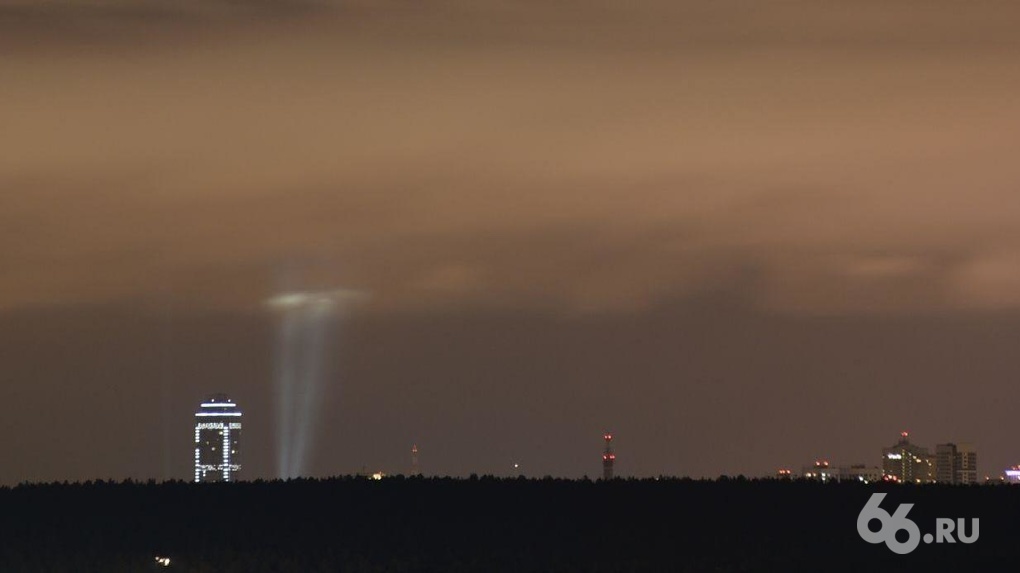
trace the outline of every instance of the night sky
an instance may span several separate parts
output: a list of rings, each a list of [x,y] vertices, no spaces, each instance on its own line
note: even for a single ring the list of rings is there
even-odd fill
[[[244,408],[244,478],[275,476],[273,362],[277,318],[264,301],[282,291],[344,288],[365,295],[340,315],[309,475],[409,470],[411,445],[417,442],[427,475],[502,474],[600,476],[603,430],[615,433],[618,476],[764,474],[826,458],[836,464],[880,464],[880,451],[906,430],[923,446],[954,440],[976,444],[980,474],[996,476],[1020,457],[1011,427],[1020,395],[1020,33],[1020,4],[1013,1],[752,1],[308,0],[0,0],[0,481],[190,477],[193,412],[206,393],[227,392]]]

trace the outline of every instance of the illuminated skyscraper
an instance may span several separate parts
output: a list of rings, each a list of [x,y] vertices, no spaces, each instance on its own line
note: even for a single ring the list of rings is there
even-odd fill
[[[883,466],[883,473],[886,479],[907,483],[930,483],[935,481],[935,457],[930,454],[928,449],[908,442],[908,432],[902,432],[899,441],[891,447],[883,448],[882,454]]]
[[[239,443],[242,425],[241,421],[242,413],[235,403],[224,394],[215,394],[204,401],[195,415],[194,481],[199,482],[235,481],[237,472],[241,469]]]

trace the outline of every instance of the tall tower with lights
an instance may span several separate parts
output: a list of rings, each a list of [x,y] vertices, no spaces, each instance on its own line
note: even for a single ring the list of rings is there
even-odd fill
[[[235,403],[224,394],[215,394],[206,399],[195,414],[194,482],[236,481],[236,473],[241,469],[239,444],[240,440],[242,413]]]
[[[417,476],[421,475],[421,473],[419,465],[418,448],[416,444],[413,444],[411,451],[411,476]]]
[[[906,483],[930,483],[936,481],[935,464],[936,458],[930,454],[928,449],[909,442],[909,433],[905,431],[900,434],[900,440],[892,446],[882,450],[883,474],[885,479]]]
[[[603,457],[603,480],[612,480],[614,476],[614,469],[615,455],[612,448],[612,436],[608,431],[604,435],[605,447]]]

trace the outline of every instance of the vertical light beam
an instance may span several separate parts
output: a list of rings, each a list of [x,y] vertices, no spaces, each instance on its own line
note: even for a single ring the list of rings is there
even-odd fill
[[[318,423],[319,407],[322,401],[326,382],[330,377],[331,357],[329,351],[333,324],[345,304],[362,299],[364,295],[355,291],[338,290],[312,293],[301,292],[280,294],[270,299],[267,304],[281,313],[275,370],[278,407],[278,432],[277,436],[278,476],[283,479],[301,477],[306,471]]]
[[[277,399],[277,434],[278,476],[285,479],[291,477],[290,472],[291,437],[293,433],[294,398],[293,394],[296,376],[296,352],[299,342],[299,317],[294,309],[285,309],[281,318],[275,368]]]

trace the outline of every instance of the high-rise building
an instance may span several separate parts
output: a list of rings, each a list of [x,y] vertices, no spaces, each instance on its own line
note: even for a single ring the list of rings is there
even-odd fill
[[[956,484],[970,484],[977,483],[977,453],[970,444],[961,444],[947,443],[936,445],[936,479],[937,483]]]
[[[239,444],[240,440],[242,411],[224,394],[217,394],[209,397],[201,404],[199,409],[195,414],[194,478],[195,482],[235,481],[237,472],[241,469]]]
[[[957,444],[957,455],[959,460],[957,466],[957,483],[964,484],[974,484],[978,483],[977,457],[977,452],[971,444],[962,444]]]
[[[926,448],[909,443],[909,433],[902,431],[899,442],[890,447],[882,449],[883,473],[885,478],[904,483],[929,483],[935,481],[935,459]]]
[[[936,444],[936,480],[938,483],[951,484],[955,482],[955,459],[956,449],[955,444]]]

